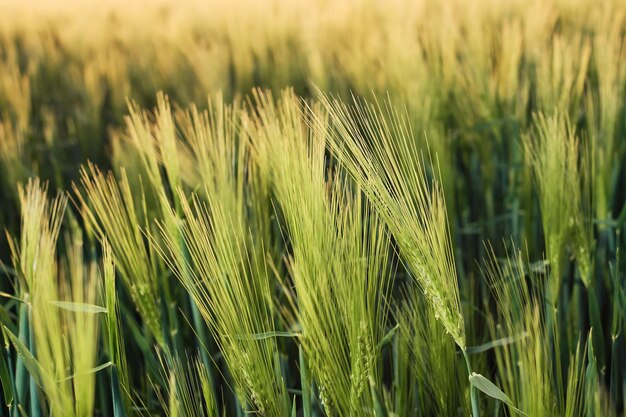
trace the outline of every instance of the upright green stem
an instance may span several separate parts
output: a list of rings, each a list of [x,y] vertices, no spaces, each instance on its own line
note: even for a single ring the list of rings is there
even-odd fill
[[[113,413],[114,417],[125,417],[126,415],[124,407],[124,402],[116,364],[111,367],[111,387],[113,407]]]
[[[312,413],[310,387],[310,381],[309,376],[308,365],[305,358],[303,348],[300,343],[298,346],[299,353],[300,371],[301,380],[302,400],[302,408],[304,417],[311,417]]]
[[[212,390],[215,390],[215,385],[213,373],[213,366],[208,354],[209,345],[207,347],[208,339],[205,324],[193,297],[189,294],[188,296],[195,330],[197,334],[198,341],[197,342],[201,360],[205,367]]]
[[[470,383],[470,396],[472,409],[472,413],[473,417],[480,417],[479,409],[478,404],[476,388]],[[462,349],[463,356],[464,356],[468,371],[468,378],[472,373],[469,357],[465,349]]]
[[[18,355],[16,360],[15,379],[16,395],[15,397],[16,405],[13,409],[13,417],[20,417],[18,405],[24,406],[26,403],[28,383],[25,383],[27,375],[25,366],[21,357]],[[20,341],[26,346],[30,346],[29,337],[28,307],[29,299],[29,294],[25,293],[24,296],[24,301],[20,306],[19,332],[18,335]]]
[[[39,400],[36,383],[32,375],[31,374],[30,381],[30,417],[39,417],[42,415]],[[35,346],[33,325],[32,310],[32,306],[29,306],[28,311],[29,333],[29,339],[30,351],[34,357],[36,354],[36,350]]]

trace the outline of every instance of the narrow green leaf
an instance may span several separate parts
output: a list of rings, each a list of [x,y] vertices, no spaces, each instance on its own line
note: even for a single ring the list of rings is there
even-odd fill
[[[596,359],[599,365],[599,369],[603,369],[606,365],[605,348],[605,341],[606,339],[602,325],[603,321],[602,314],[598,302],[598,298],[595,290],[593,286],[590,286],[588,293],[588,307],[590,323],[591,327],[595,330],[591,333],[593,339],[589,342],[594,345],[594,351],[598,353]]]
[[[63,382],[74,378],[78,376],[82,376],[92,374],[104,369],[108,368],[114,364],[110,361],[108,362],[93,368],[87,371],[79,373],[76,373],[62,379],[56,381],[59,382]]]
[[[379,350],[383,347],[391,342],[395,334],[398,330],[400,326],[401,325],[397,324],[382,338],[377,347]]]
[[[0,262],[0,271],[2,271],[8,276],[12,276],[16,277],[19,276],[19,275],[15,269],[7,265],[1,261]]]
[[[8,406],[11,406],[13,399],[13,388],[11,384],[12,379],[10,376],[4,354],[0,352],[0,380],[2,384],[3,396],[5,400],[5,404]]]
[[[476,388],[485,394],[495,399],[505,403],[519,413],[524,415],[528,415],[514,406],[511,399],[499,388],[489,380],[480,374],[472,373],[469,377],[470,383]]]
[[[15,379],[16,393],[15,398],[18,405],[25,403],[27,396],[27,390],[28,386],[26,373],[27,371],[21,356],[18,355],[15,366]],[[26,303],[20,304],[19,313],[19,321],[18,336],[24,346],[25,346],[29,343],[28,338],[28,308]],[[8,348],[9,342],[8,335],[10,331],[4,331],[6,347]],[[24,298],[25,302],[29,300],[29,295],[25,293]],[[17,411],[12,415],[17,416]]]
[[[59,308],[69,311],[76,312],[94,314],[103,313],[107,313],[107,308],[91,304],[85,303],[74,302],[64,301],[55,301],[57,300],[49,302]]]
[[[302,335],[296,332],[280,331],[269,331],[271,332],[266,332],[247,335],[235,335],[235,338],[239,340],[264,340],[272,338],[280,337],[291,338],[299,337]]]
[[[25,301],[11,294],[1,291],[0,292],[0,297],[2,297],[12,299],[17,301],[21,303],[24,303]]]
[[[525,332],[516,336],[510,336],[491,341],[481,345],[466,348],[466,352],[469,354],[476,354],[484,352],[494,348],[508,345],[525,338],[529,335]]]
[[[42,371],[41,366],[36,359],[22,342],[19,338],[18,338],[11,332],[5,326],[5,330],[7,334],[15,348],[19,356],[22,360],[24,365],[32,377],[38,385],[41,385],[42,379]]]
[[[587,344],[587,354],[588,362],[585,373],[585,387],[586,393],[585,395],[587,399],[585,404],[587,416],[591,417],[595,416],[595,407],[596,403],[595,398],[597,390],[598,380],[598,373],[595,354],[593,347],[593,326],[589,332]]]
[[[372,398],[374,410],[375,417],[388,417],[387,411],[382,401],[382,398],[372,377],[369,378],[369,379]]]
[[[493,398],[509,404],[512,402],[509,397],[494,384],[486,378],[480,374],[472,373],[469,378],[470,382],[478,389],[489,396]]]

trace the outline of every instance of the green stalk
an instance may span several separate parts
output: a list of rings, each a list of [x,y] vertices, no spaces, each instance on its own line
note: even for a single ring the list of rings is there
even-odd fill
[[[111,388],[114,413],[113,412],[114,417],[125,417],[124,402],[120,387],[120,383],[116,363],[111,368]]]
[[[598,296],[594,287],[595,283],[592,282],[588,290],[587,298],[588,312],[590,319],[590,325],[593,329],[592,336],[592,340],[594,351],[594,353],[599,364],[598,368],[602,369],[606,366],[605,334],[602,324],[601,312],[598,303]]]
[[[213,393],[215,395],[215,385],[213,373],[213,364],[209,357],[207,350],[209,349],[205,344],[208,340],[205,323],[191,294],[188,294],[188,297],[192,314],[192,318],[195,330],[197,334],[198,342],[197,342],[201,360],[206,370]]]
[[[480,415],[478,404],[476,388],[470,383],[470,395],[472,410],[472,417],[479,417]],[[464,356],[467,367],[468,373],[468,378],[472,373],[471,366],[469,356],[466,351],[466,349],[462,349],[463,356]]]
[[[308,366],[306,362],[302,345],[298,345],[299,354],[300,370],[301,381],[302,399],[303,417],[311,417],[311,403],[310,384],[310,380],[309,375]]]
[[[594,283],[590,283],[589,287],[584,286],[583,282],[578,282],[574,284],[576,303],[580,311],[578,318],[579,322],[579,330],[580,334],[584,334],[588,332],[590,324],[589,312],[590,308],[588,304],[589,294],[592,290],[591,288]]]
[[[41,410],[37,391],[37,387],[33,375],[30,378],[30,417],[41,417]],[[32,322],[32,306],[28,308],[29,327],[29,348],[32,355],[36,357],[36,351],[35,347],[33,327]]]
[[[16,398],[16,405],[13,409],[13,416],[18,417],[19,415],[18,405],[25,404],[27,393],[26,389],[27,385],[25,382],[26,374],[26,368],[20,355],[17,354],[15,376]],[[29,295],[25,293],[23,302],[20,306],[20,313],[18,337],[26,347],[28,345],[28,309],[27,305],[29,301]]]

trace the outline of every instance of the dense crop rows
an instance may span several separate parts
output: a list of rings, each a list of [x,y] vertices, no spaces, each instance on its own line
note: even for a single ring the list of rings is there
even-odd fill
[[[621,253],[626,225],[626,5],[620,0],[479,0],[299,1],[275,0],[112,2],[98,5],[48,0],[29,5],[0,1],[0,226],[8,232],[0,242],[0,319],[4,343],[0,355],[1,415],[38,417],[112,415],[319,417],[324,416],[623,416],[626,402],[626,281]]]

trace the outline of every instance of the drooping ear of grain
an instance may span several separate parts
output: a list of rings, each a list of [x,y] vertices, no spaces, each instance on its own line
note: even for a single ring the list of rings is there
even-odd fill
[[[293,311],[286,313],[287,319],[302,328],[301,353],[319,390],[325,412],[332,415],[365,415],[382,406],[369,387],[371,380],[376,387],[382,384],[379,345],[385,334],[387,307],[384,303],[389,294],[391,278],[390,245],[385,227],[363,198],[359,189],[353,191],[347,181],[326,164],[324,131],[310,128],[308,121],[314,118],[325,119],[327,115],[319,105],[309,108],[290,91],[284,92],[276,102],[268,92],[255,90],[256,111],[247,124],[255,159],[271,181],[276,197],[276,210],[284,217],[285,235],[293,248],[287,263],[294,288],[285,288]]]
[[[327,136],[328,146],[340,163],[350,174],[371,202],[378,215],[383,219],[395,238],[402,257],[445,329],[462,349],[466,346],[465,327],[461,310],[457,278],[452,249],[444,196],[439,181],[428,179],[424,154],[416,145],[416,140],[408,122],[407,116],[388,102],[381,103],[377,102],[369,103],[355,98],[351,106],[322,93],[321,100],[331,122],[329,132],[319,118],[313,122],[320,135]],[[433,161],[429,154],[428,160],[432,165]],[[437,173],[437,164],[435,159],[434,168]]]

